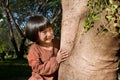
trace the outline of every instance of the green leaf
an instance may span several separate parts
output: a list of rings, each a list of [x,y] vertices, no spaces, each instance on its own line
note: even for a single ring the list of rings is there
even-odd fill
[[[84,26],[85,29],[89,29],[91,27],[89,26],[85,23]]]
[[[93,20],[99,20],[101,19],[96,16],[95,17],[94,15]]]
[[[110,20],[111,18],[112,20],[112,16],[110,15],[106,16],[106,18]]]
[[[120,33],[120,29],[119,28],[118,33]]]
[[[48,8],[52,7],[56,7],[56,4],[58,4],[60,0],[55,0],[57,1],[47,3],[47,4],[43,6],[45,7],[50,7]]]
[[[111,9],[110,8],[106,8],[106,11],[111,11]]]
[[[109,0],[110,4],[113,4],[113,0]]]
[[[118,5],[113,5],[114,9],[117,9],[118,7]]]
[[[114,26],[118,26],[119,24],[118,23],[114,23]]]

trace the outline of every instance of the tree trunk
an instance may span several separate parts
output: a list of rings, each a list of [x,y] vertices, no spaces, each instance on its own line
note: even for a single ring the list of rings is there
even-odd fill
[[[86,31],[85,30],[83,27],[85,17],[85,13],[88,11],[87,6],[87,4],[88,0],[62,0],[62,4],[63,14],[62,21],[61,40],[61,48],[69,51],[70,53],[70,57],[64,62],[60,65],[59,74],[59,80],[117,80],[118,61],[118,57],[117,54],[120,48],[120,36],[119,34],[114,32],[114,29],[111,29],[111,31],[105,32],[103,27],[101,27],[102,25],[107,24],[108,24],[107,20],[105,18],[107,12],[103,11],[100,15],[99,14],[100,20],[95,22],[93,27],[90,30]],[[113,27],[113,24],[110,26]],[[112,24],[112,21],[111,22]]]
[[[25,43],[26,39],[27,38],[23,37],[21,39],[20,49],[18,53],[17,54],[17,59],[24,59],[25,49],[26,51]]]
[[[16,24],[18,23],[16,23],[14,18],[13,17],[13,16],[9,7],[9,0],[4,0],[3,5],[4,3],[4,8],[7,15],[7,18],[10,25],[11,37],[11,41],[15,50],[17,57],[17,59],[23,59],[24,58],[25,50],[25,41],[26,39],[22,30],[21,30],[19,25]],[[14,35],[13,27],[12,27],[14,24],[19,33],[21,37],[21,41],[20,46],[18,49],[18,44],[16,42]]]

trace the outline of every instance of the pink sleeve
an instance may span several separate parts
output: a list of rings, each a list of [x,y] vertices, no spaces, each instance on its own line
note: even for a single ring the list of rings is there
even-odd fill
[[[29,65],[31,66],[33,72],[35,72],[41,75],[48,75],[52,74],[58,69],[59,65],[56,60],[56,57],[52,57],[47,61],[43,63],[41,63],[38,55],[37,56],[37,52],[34,51],[36,50],[29,50],[28,57],[27,55]]]

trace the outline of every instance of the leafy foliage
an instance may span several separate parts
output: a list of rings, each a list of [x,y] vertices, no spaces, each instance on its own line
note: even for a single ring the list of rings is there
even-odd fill
[[[85,21],[84,28],[88,30],[92,27],[94,26],[94,22],[95,20],[99,20],[99,19],[98,15],[102,13],[104,11],[108,12],[107,13],[107,15],[105,17],[108,22],[108,23],[103,26],[107,31],[113,31],[113,29],[114,28],[110,29],[111,25],[111,22],[114,21],[113,25],[115,25],[111,27],[113,27],[116,28],[114,32],[120,33],[120,22],[119,24],[120,20],[120,4],[117,3],[120,2],[119,0],[89,0],[88,5],[89,10],[90,10],[88,14],[86,14],[87,17]]]
[[[9,29],[7,28],[0,28],[0,53],[4,51],[6,51],[10,49],[13,49],[12,45],[11,47],[12,44],[10,42],[10,37],[8,33]]]

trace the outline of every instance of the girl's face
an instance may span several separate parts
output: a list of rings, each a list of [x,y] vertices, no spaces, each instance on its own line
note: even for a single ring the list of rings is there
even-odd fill
[[[44,44],[48,44],[52,42],[53,36],[53,31],[51,27],[49,27],[43,30],[44,31],[39,31],[38,34],[38,39],[40,43]]]

